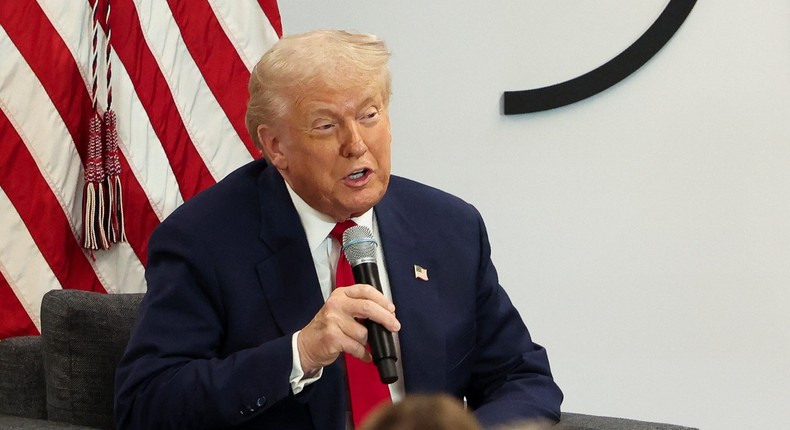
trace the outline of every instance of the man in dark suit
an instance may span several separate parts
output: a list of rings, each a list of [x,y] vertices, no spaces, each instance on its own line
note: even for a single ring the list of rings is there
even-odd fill
[[[163,428],[350,429],[360,412],[353,394],[351,362],[370,362],[364,318],[377,322],[395,334],[399,380],[384,389],[387,400],[398,401],[411,392],[445,392],[465,401],[485,426],[530,418],[558,420],[562,393],[553,381],[544,349],[532,341],[526,327],[497,280],[484,223],[473,206],[436,189],[390,175],[390,123],[387,111],[390,93],[389,52],[376,36],[321,30],[283,38],[262,58],[251,75],[247,125],[267,160],[252,161],[180,207],[157,228],[150,240],[147,271],[148,291],[116,378],[116,422],[119,428]],[[380,246],[377,252],[383,292],[363,283],[334,289],[340,244],[328,236],[336,224],[350,219],[371,229]]]

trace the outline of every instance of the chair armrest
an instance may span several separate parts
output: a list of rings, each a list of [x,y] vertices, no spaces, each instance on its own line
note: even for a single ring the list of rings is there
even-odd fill
[[[558,430],[697,430],[695,428],[669,424],[648,422],[629,419],[589,415],[572,413],[562,413],[560,423],[555,426]]]
[[[23,417],[47,419],[46,403],[46,389],[42,350],[44,345],[40,336],[20,336],[0,340],[0,414],[5,414]]]
[[[38,419],[6,415],[0,414],[0,428],[4,429],[27,430],[58,430],[62,429],[75,430],[97,430],[94,428],[75,425]]]
[[[143,294],[111,294],[69,289],[54,289],[43,295],[41,316],[44,364],[47,387],[47,416],[48,420],[113,429],[114,378],[117,365],[127,344]]]

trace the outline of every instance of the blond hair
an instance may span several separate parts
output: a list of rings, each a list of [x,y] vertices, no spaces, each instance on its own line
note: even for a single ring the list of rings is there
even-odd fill
[[[356,87],[375,87],[380,91],[385,108],[388,104],[391,90],[391,77],[387,64],[390,54],[384,42],[374,35],[354,33],[337,30],[319,30],[306,33],[286,36],[281,39],[261,58],[252,71],[248,87],[250,96],[245,119],[248,130],[257,147],[262,149],[257,133],[258,125],[272,125],[288,113],[288,109],[315,88],[319,86],[341,90]]]

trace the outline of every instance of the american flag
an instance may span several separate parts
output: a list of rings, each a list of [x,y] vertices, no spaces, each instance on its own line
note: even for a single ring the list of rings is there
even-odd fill
[[[283,34],[276,0],[0,0],[0,338],[40,333],[40,300],[51,289],[78,289],[112,293],[145,291],[144,271],[148,238],[154,228],[174,209],[239,166],[259,156],[247,132],[244,121],[249,73],[262,54]],[[117,118],[126,241],[114,244],[107,250],[88,251],[82,247],[84,169],[88,150],[88,125],[93,112],[93,94],[100,114],[107,109],[108,89]],[[93,57],[98,58],[94,79]],[[106,77],[108,68],[112,71],[109,85]]]
[[[415,278],[424,281],[428,281],[428,274],[427,269],[419,265],[414,265],[414,270]]]

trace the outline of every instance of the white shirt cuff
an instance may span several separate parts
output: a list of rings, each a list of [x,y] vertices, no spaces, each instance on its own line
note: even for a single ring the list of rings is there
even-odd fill
[[[321,378],[323,372],[323,368],[319,369],[315,375],[311,377],[305,378],[305,374],[301,366],[301,362],[297,344],[297,338],[300,332],[298,331],[292,335],[292,353],[293,359],[292,364],[292,368],[289,380],[294,395],[299,394],[304,388],[306,386],[316,381]]]

